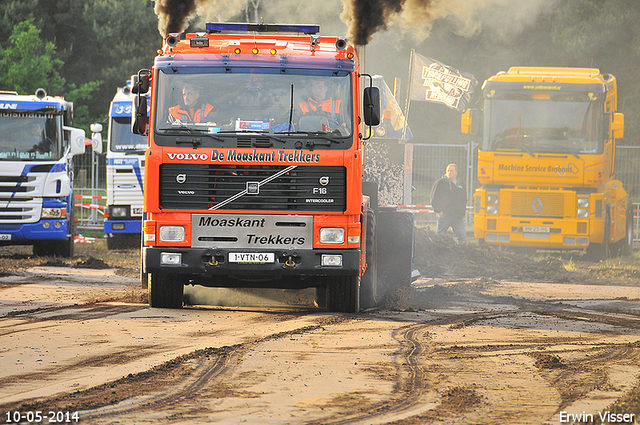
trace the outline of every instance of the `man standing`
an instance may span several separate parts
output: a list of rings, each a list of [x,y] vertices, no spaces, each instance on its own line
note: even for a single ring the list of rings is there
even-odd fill
[[[457,182],[457,177],[458,173],[456,164],[449,164],[446,169],[446,174],[436,181],[433,186],[431,192],[431,204],[438,218],[437,229],[438,234],[445,234],[450,226],[458,243],[463,243],[467,241],[464,220],[467,200],[466,191],[462,185]]]

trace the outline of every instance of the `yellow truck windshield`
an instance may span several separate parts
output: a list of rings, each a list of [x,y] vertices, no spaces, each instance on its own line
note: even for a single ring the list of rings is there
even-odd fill
[[[514,91],[509,91],[485,97],[482,151],[522,151],[532,153],[602,154],[604,139],[603,123],[604,113],[604,105],[602,99],[592,93],[561,93]]]

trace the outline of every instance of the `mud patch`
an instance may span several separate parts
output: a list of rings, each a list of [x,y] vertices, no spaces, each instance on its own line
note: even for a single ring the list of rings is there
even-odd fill
[[[102,260],[90,256],[85,260],[80,260],[72,266],[75,268],[81,268],[102,269],[108,269],[113,268]]]

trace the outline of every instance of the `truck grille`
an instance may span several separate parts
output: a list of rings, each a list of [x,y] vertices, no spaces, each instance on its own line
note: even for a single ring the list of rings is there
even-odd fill
[[[512,216],[525,217],[537,217],[560,218],[564,217],[564,194],[560,192],[512,192],[511,197],[511,208]]]
[[[160,168],[160,206],[165,209],[217,210],[275,210],[308,211],[344,211],[346,207],[346,169],[342,167],[298,166],[291,167],[273,166],[162,164]]]
[[[38,190],[39,179],[32,176],[0,176],[0,224],[33,223],[38,221],[41,215],[42,199],[33,197],[41,194]]]

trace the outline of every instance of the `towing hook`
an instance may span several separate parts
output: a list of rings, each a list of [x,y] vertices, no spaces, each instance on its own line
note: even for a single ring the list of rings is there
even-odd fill
[[[296,263],[293,260],[291,256],[289,256],[287,261],[285,263],[286,266],[291,267],[295,266]]]
[[[210,259],[208,263],[211,266],[216,266],[220,263],[212,257],[211,261]]]

